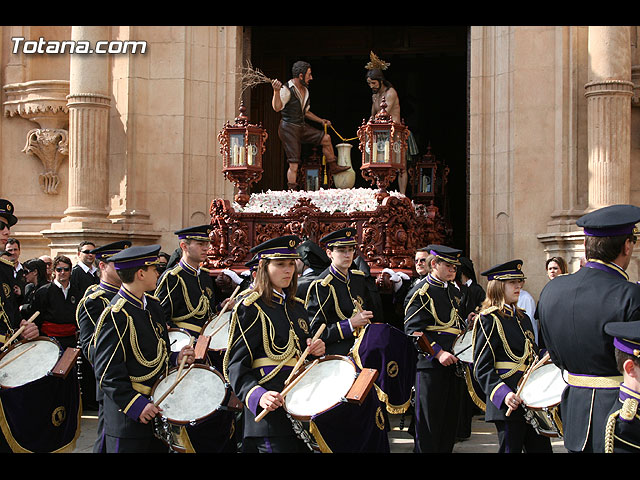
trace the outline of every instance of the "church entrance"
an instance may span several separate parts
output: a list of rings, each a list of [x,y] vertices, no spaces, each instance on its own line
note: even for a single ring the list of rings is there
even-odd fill
[[[255,26],[246,28],[250,41],[251,63],[268,77],[287,82],[291,77],[291,65],[297,60],[305,60],[312,65],[313,80],[310,85],[311,111],[320,117],[330,120],[337,133],[329,129],[334,146],[342,141],[338,135],[348,139],[355,137],[358,127],[369,118],[371,110],[371,91],[365,80],[367,62],[371,51],[390,65],[384,74],[398,92],[403,120],[413,134],[421,155],[426,154],[428,149],[449,167],[446,204],[443,209],[453,228],[453,247],[468,249],[468,27],[462,26]],[[286,162],[277,131],[280,115],[271,109],[272,87],[263,83],[244,95],[250,106],[249,117],[252,123],[262,122],[269,135],[263,160],[264,173],[261,181],[252,187],[253,192],[286,189]],[[355,188],[372,186],[360,176],[360,153],[357,140],[352,140],[351,159],[356,175]],[[406,196],[413,196],[410,181]],[[397,179],[389,189],[398,190]]]

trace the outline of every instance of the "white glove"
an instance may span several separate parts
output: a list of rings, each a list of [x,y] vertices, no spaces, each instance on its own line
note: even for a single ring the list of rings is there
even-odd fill
[[[401,278],[403,280],[409,281],[410,279],[410,278],[406,273],[402,272],[397,272],[397,273]]]
[[[382,272],[383,273],[388,273],[390,276],[390,280],[394,283],[400,282],[402,280],[401,279],[397,273],[391,269],[389,268],[384,268]]]
[[[241,283],[242,283],[242,279],[233,271],[228,269],[225,269],[221,272],[231,278],[232,281],[237,285]]]

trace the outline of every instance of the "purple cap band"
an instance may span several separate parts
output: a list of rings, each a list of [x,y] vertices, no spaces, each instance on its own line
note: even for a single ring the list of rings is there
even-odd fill
[[[640,356],[640,344],[635,342],[631,342],[631,341],[614,337],[614,346],[619,350],[625,353],[638,357]]]
[[[631,224],[627,225],[605,228],[593,228],[584,227],[584,233],[586,236],[601,237],[618,236],[623,235],[627,235],[631,234],[635,232],[635,224]]]
[[[157,254],[152,256],[149,256],[127,260],[121,261],[114,261],[114,266],[116,270],[119,270],[133,268],[139,268],[151,265],[156,264],[158,258]]]

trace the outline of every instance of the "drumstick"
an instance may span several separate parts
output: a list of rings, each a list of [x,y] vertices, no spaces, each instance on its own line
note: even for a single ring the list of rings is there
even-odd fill
[[[27,322],[18,329],[5,343],[0,350],[1,351],[5,349],[23,332],[27,325],[33,322],[41,312],[37,311],[27,320]]]
[[[301,372],[299,376],[289,385],[283,390],[279,394],[284,398],[294,386],[320,361],[317,358],[311,365]],[[269,410],[265,409],[255,418],[255,422],[261,421],[269,412]]]
[[[184,368],[186,361],[187,356],[183,356],[180,365],[178,369],[178,377],[180,377],[181,373]],[[193,344],[194,338],[190,336],[190,340],[188,345],[190,348]]]
[[[17,354],[12,358],[7,361],[1,365],[0,364],[0,369],[4,368],[6,366],[24,354],[28,351],[36,346],[36,344],[33,344],[21,352]]]
[[[293,377],[300,367],[308,355],[312,344],[317,340],[318,340],[325,329],[327,325],[323,323],[320,327],[317,332],[312,339],[310,344],[306,348],[294,367],[291,372],[287,379],[285,380],[284,384],[287,385]]]
[[[231,300],[233,300],[241,287],[241,285],[238,285],[233,292],[228,302],[226,302],[220,312],[213,321],[211,328],[213,328],[218,321],[223,315],[226,311]],[[212,335],[209,336],[213,336],[213,333]]]
[[[194,364],[191,364],[190,366],[185,373],[178,377],[176,380],[164,394],[155,402],[153,403],[157,406],[159,406],[162,401],[170,394],[174,391],[178,384],[185,378],[192,368]]]
[[[532,372],[541,366],[550,358],[547,351],[544,356],[539,360],[533,364],[525,374],[522,379],[521,383],[517,390],[516,395],[520,396],[525,384]],[[510,415],[513,410],[510,406],[506,412],[506,416],[510,416]]]
[[[210,337],[214,337],[219,331],[223,329],[225,325],[229,322],[229,318],[227,318],[216,330],[209,335]],[[217,322],[217,319],[216,320]]]

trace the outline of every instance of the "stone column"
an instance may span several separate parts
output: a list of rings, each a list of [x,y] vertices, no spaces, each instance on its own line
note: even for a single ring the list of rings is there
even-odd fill
[[[585,85],[588,108],[588,153],[589,177],[588,210],[618,203],[630,203],[630,145],[631,99],[633,92],[633,84],[631,80],[631,55],[629,26],[590,26],[588,43],[589,57],[589,82]]]
[[[103,223],[108,222],[108,170],[107,153],[110,100],[109,89],[109,73],[108,54],[77,54],[70,56],[70,92],[68,96],[69,120],[69,176],[68,205],[62,222],[76,222]],[[98,40],[109,40],[109,26],[72,26],[72,41],[89,41],[93,48]]]

